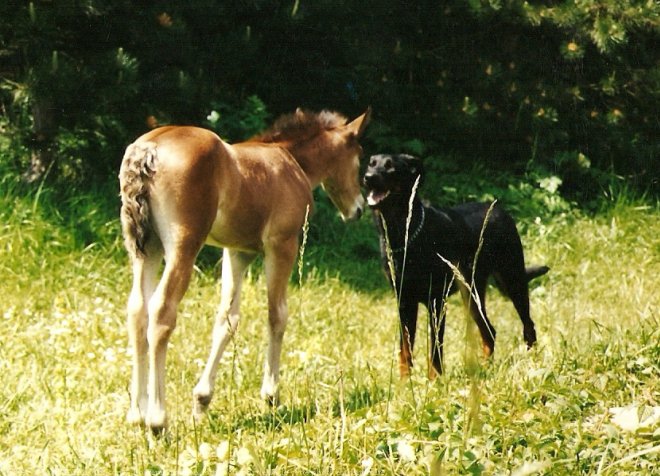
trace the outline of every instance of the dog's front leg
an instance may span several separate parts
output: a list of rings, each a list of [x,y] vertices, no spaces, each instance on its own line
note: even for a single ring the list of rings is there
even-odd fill
[[[406,379],[410,374],[413,363],[412,354],[414,347],[415,340],[418,309],[418,303],[411,301],[407,302],[403,300],[399,303],[400,331],[400,342],[399,365],[399,370],[401,379]]]

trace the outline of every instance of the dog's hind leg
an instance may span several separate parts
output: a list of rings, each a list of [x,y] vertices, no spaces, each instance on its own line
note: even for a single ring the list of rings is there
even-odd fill
[[[496,331],[489,320],[487,316],[485,305],[486,291],[486,279],[478,276],[475,279],[475,283],[473,289],[467,289],[464,285],[460,285],[460,289],[464,304],[467,305],[470,315],[477,325],[482,339],[483,350],[485,357],[490,357],[494,351]]]
[[[408,302],[402,301],[399,304],[400,330],[399,374],[401,379],[406,379],[410,374],[411,368],[413,365],[412,353],[414,348],[418,309],[418,303],[412,301]]]
[[[515,273],[510,271],[494,273],[495,278],[501,288],[512,302],[523,324],[523,336],[528,348],[532,347],[537,339],[535,327],[530,315],[530,310],[528,286],[528,272],[519,272]],[[541,271],[538,275],[545,274],[547,268]]]
[[[530,313],[529,295],[527,285],[519,283],[511,289],[509,296],[514,305],[515,308],[518,313],[523,324],[523,335],[528,348],[531,348],[535,343],[537,339],[534,323],[531,318]]]
[[[434,379],[443,373],[443,353],[446,311],[445,306],[445,300],[441,298],[433,300],[428,307],[429,313],[430,347],[430,351],[428,375],[429,379]]]

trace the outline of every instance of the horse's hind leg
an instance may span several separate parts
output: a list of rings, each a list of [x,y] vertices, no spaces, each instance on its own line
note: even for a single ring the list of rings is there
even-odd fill
[[[167,422],[165,398],[165,368],[167,348],[170,336],[176,325],[177,308],[189,284],[196,255],[199,247],[193,249],[182,246],[175,248],[174,253],[166,253],[166,263],[163,275],[149,302],[148,307],[149,320],[147,334],[149,345],[148,409],[146,417],[146,423],[153,431],[160,431],[166,426]]]
[[[296,256],[298,243],[296,236],[283,241],[267,246],[265,257],[265,268],[268,292],[268,307],[269,341],[264,370],[264,374],[261,392],[261,396],[264,400],[272,405],[277,405],[279,397],[278,388],[280,358],[283,338],[288,318],[288,311],[286,299],[287,286]]]
[[[133,360],[130,396],[131,400],[127,418],[128,423],[140,424],[144,423],[147,409],[148,350],[147,333],[148,315],[147,306],[156,285],[158,268],[162,259],[162,252],[154,246],[148,249],[146,257],[133,257],[133,283],[127,306],[127,325],[129,341],[133,351],[132,362]]]
[[[221,300],[214,324],[212,346],[205,368],[198,382],[193,391],[193,410],[196,417],[201,416],[208,406],[212,398],[218,363],[228,343],[233,336],[238,326],[241,286],[245,270],[254,259],[255,255],[225,248],[223,253],[221,291]]]

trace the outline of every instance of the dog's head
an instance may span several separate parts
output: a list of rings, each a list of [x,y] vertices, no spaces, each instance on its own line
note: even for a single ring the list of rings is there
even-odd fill
[[[367,203],[373,209],[377,209],[394,200],[398,203],[402,202],[407,204],[413,187],[419,176],[420,186],[423,180],[424,173],[421,159],[407,154],[381,154],[371,156],[363,179],[363,183],[367,190]]]

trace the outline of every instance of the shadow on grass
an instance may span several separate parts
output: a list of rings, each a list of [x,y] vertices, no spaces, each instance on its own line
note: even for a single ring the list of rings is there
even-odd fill
[[[240,415],[229,425],[221,423],[218,419],[217,413],[208,414],[211,425],[211,429],[215,433],[234,432],[241,429],[255,431],[267,431],[278,430],[286,425],[293,425],[301,423],[306,423],[315,417],[317,410],[316,406],[311,404],[300,406],[295,406],[290,408],[285,405],[274,408],[259,415]]]
[[[369,388],[363,387],[359,387],[348,392],[343,401],[339,398],[335,399],[333,406],[333,416],[336,417],[340,416],[342,412],[342,406],[345,413],[358,413],[361,409],[369,408],[385,399],[386,394],[385,390],[378,387],[373,387]]]
[[[262,432],[279,430],[283,427],[307,423],[316,417],[318,409],[317,405],[313,403],[291,407],[283,405],[260,414],[240,415],[229,425],[220,422],[219,414],[215,412],[209,414],[210,427],[213,433],[235,432],[239,430],[261,431]],[[332,417],[336,418],[343,413],[357,413],[382,401],[386,396],[386,391],[378,387],[371,388],[359,387],[348,392],[342,402],[340,398],[335,398],[332,407]]]

